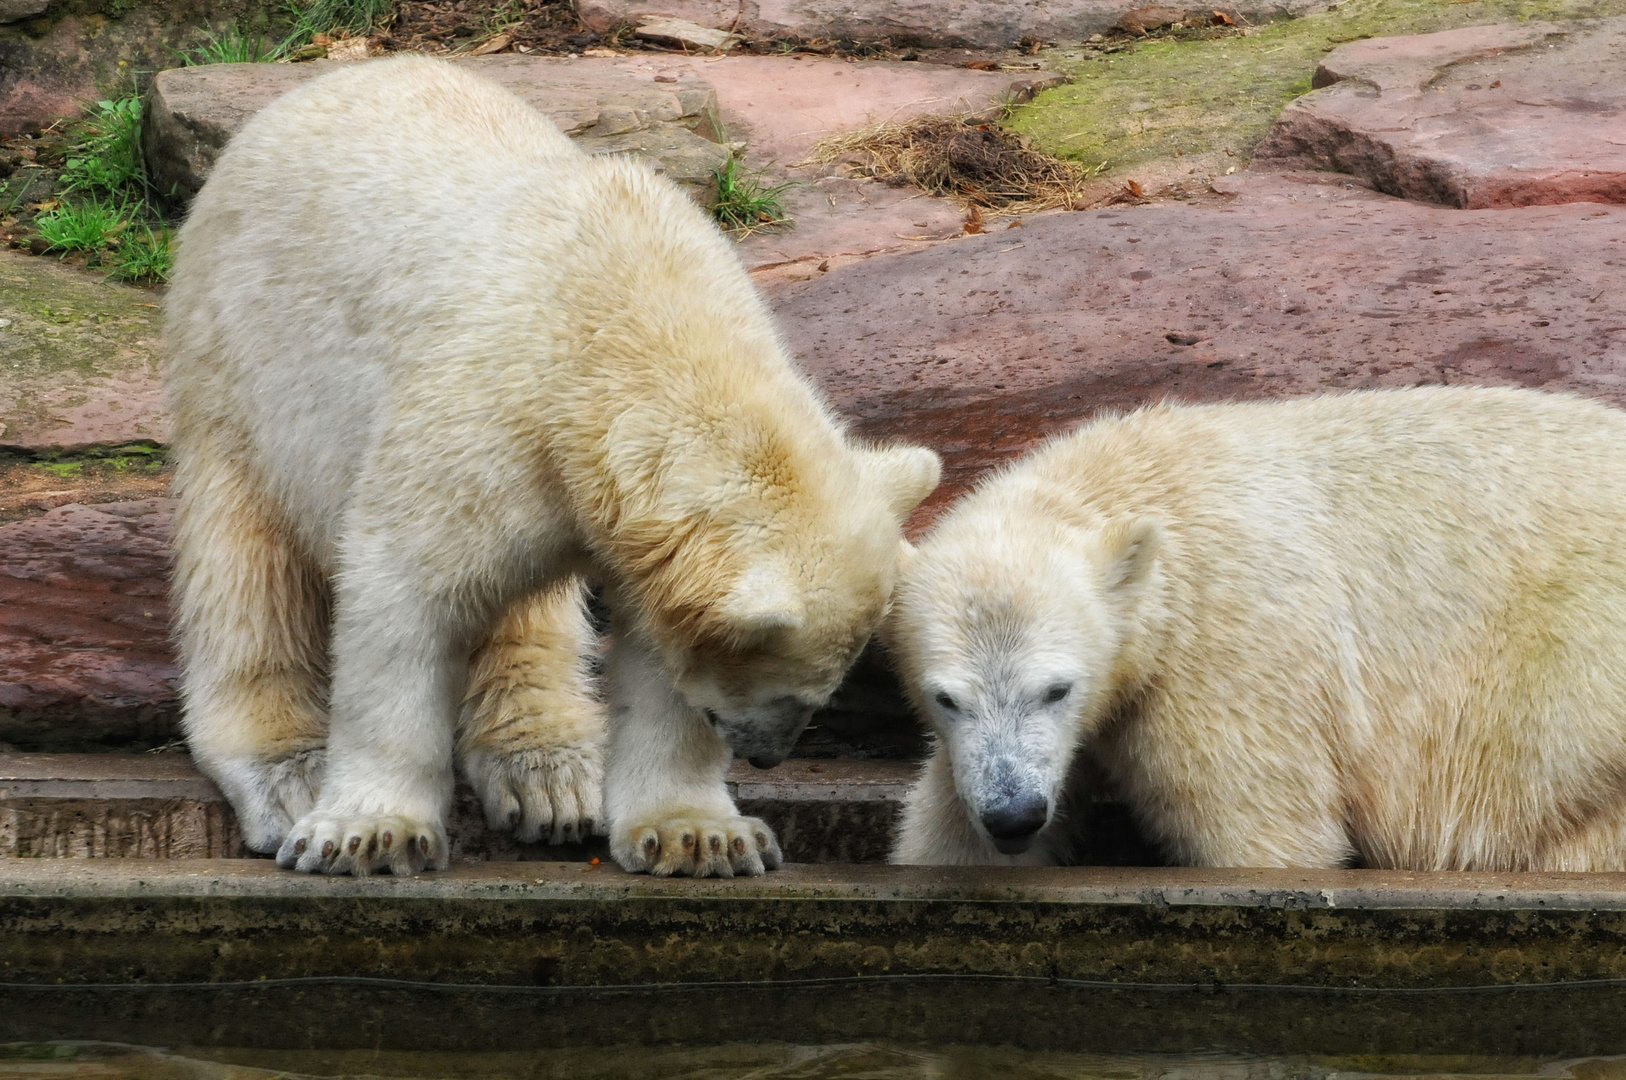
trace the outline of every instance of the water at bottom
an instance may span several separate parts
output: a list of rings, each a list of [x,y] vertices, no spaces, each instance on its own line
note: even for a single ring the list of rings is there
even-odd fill
[[[518,1052],[280,1051],[140,1047],[114,1043],[54,1042],[0,1045],[0,1079],[13,1080],[293,1080],[340,1078],[391,1080],[821,1080],[1299,1080],[1331,1080],[1553,1078],[1557,1080],[1626,1080],[1626,1056],[1571,1059],[1420,1055],[1329,1058],[1211,1054],[1169,1055],[1112,1055],[1039,1052],[987,1046],[925,1048],[877,1043],[807,1046],[776,1043],[578,1048]]]

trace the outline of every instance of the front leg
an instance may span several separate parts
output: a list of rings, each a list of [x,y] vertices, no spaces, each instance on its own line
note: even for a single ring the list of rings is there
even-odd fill
[[[369,573],[360,568],[341,576],[334,624],[332,696],[327,774],[316,806],[292,826],[276,856],[279,866],[304,872],[362,875],[385,868],[396,874],[446,868],[449,859],[445,825],[453,790],[453,716],[466,676],[468,650],[457,627],[447,624],[453,604],[418,590],[412,581],[373,562]]]
[[[609,759],[606,773],[605,804],[610,822],[612,855],[624,870],[658,875],[727,876],[759,874],[781,866],[782,854],[772,830],[758,818],[741,817],[723,781],[733,754],[702,713],[683,702],[653,649],[635,632],[618,632],[611,648],[607,673],[611,701]]]

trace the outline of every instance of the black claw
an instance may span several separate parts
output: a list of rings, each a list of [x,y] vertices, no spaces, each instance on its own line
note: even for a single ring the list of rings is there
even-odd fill
[[[330,841],[325,841],[321,851],[321,857],[325,860],[331,858],[336,849],[334,842]]]
[[[307,839],[302,838],[296,841],[293,851],[296,856],[301,855],[306,851],[308,844]]]

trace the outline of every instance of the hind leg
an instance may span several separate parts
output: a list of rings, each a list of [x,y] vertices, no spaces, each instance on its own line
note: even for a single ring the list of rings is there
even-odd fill
[[[327,729],[326,693],[328,590],[322,572],[305,557],[241,463],[248,459],[244,449],[219,438],[218,429],[213,440],[189,446],[180,456],[177,474],[179,506],[175,522],[175,599],[185,731],[199,767],[218,784],[236,812],[247,847],[257,852],[275,853],[292,822],[309,811],[321,787]]]
[[[461,775],[478,792],[490,827],[513,831],[521,841],[573,842],[605,831],[602,804],[606,710],[592,688],[586,657],[596,643],[585,609],[585,586],[579,578],[566,578],[514,604],[471,659],[469,686],[460,711],[457,751]]]

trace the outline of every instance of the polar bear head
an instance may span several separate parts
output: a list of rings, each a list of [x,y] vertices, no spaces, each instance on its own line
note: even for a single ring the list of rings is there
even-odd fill
[[[1053,819],[1078,748],[1103,722],[1121,691],[1135,678],[1132,643],[1141,639],[1149,583],[1156,575],[1162,529],[1154,520],[1131,518],[1081,523],[1073,514],[1058,514],[997,483],[969,498],[945,519],[908,562],[897,589],[886,639],[914,704],[932,727],[970,818],[1004,855],[1021,854]]]
[[[661,562],[638,579],[643,626],[660,653],[666,671],[688,706],[701,711],[738,756],[766,768],[784,759],[816,709],[827,701],[887,612],[899,565],[907,546],[901,534],[906,517],[937,484],[941,466],[935,453],[918,447],[871,448],[851,445],[842,437],[813,455],[769,452],[772,462],[801,459],[795,469],[768,468],[751,453],[717,454],[715,443],[696,446],[677,470],[685,481],[665,485],[664,498],[677,500],[684,510],[668,518]]]

